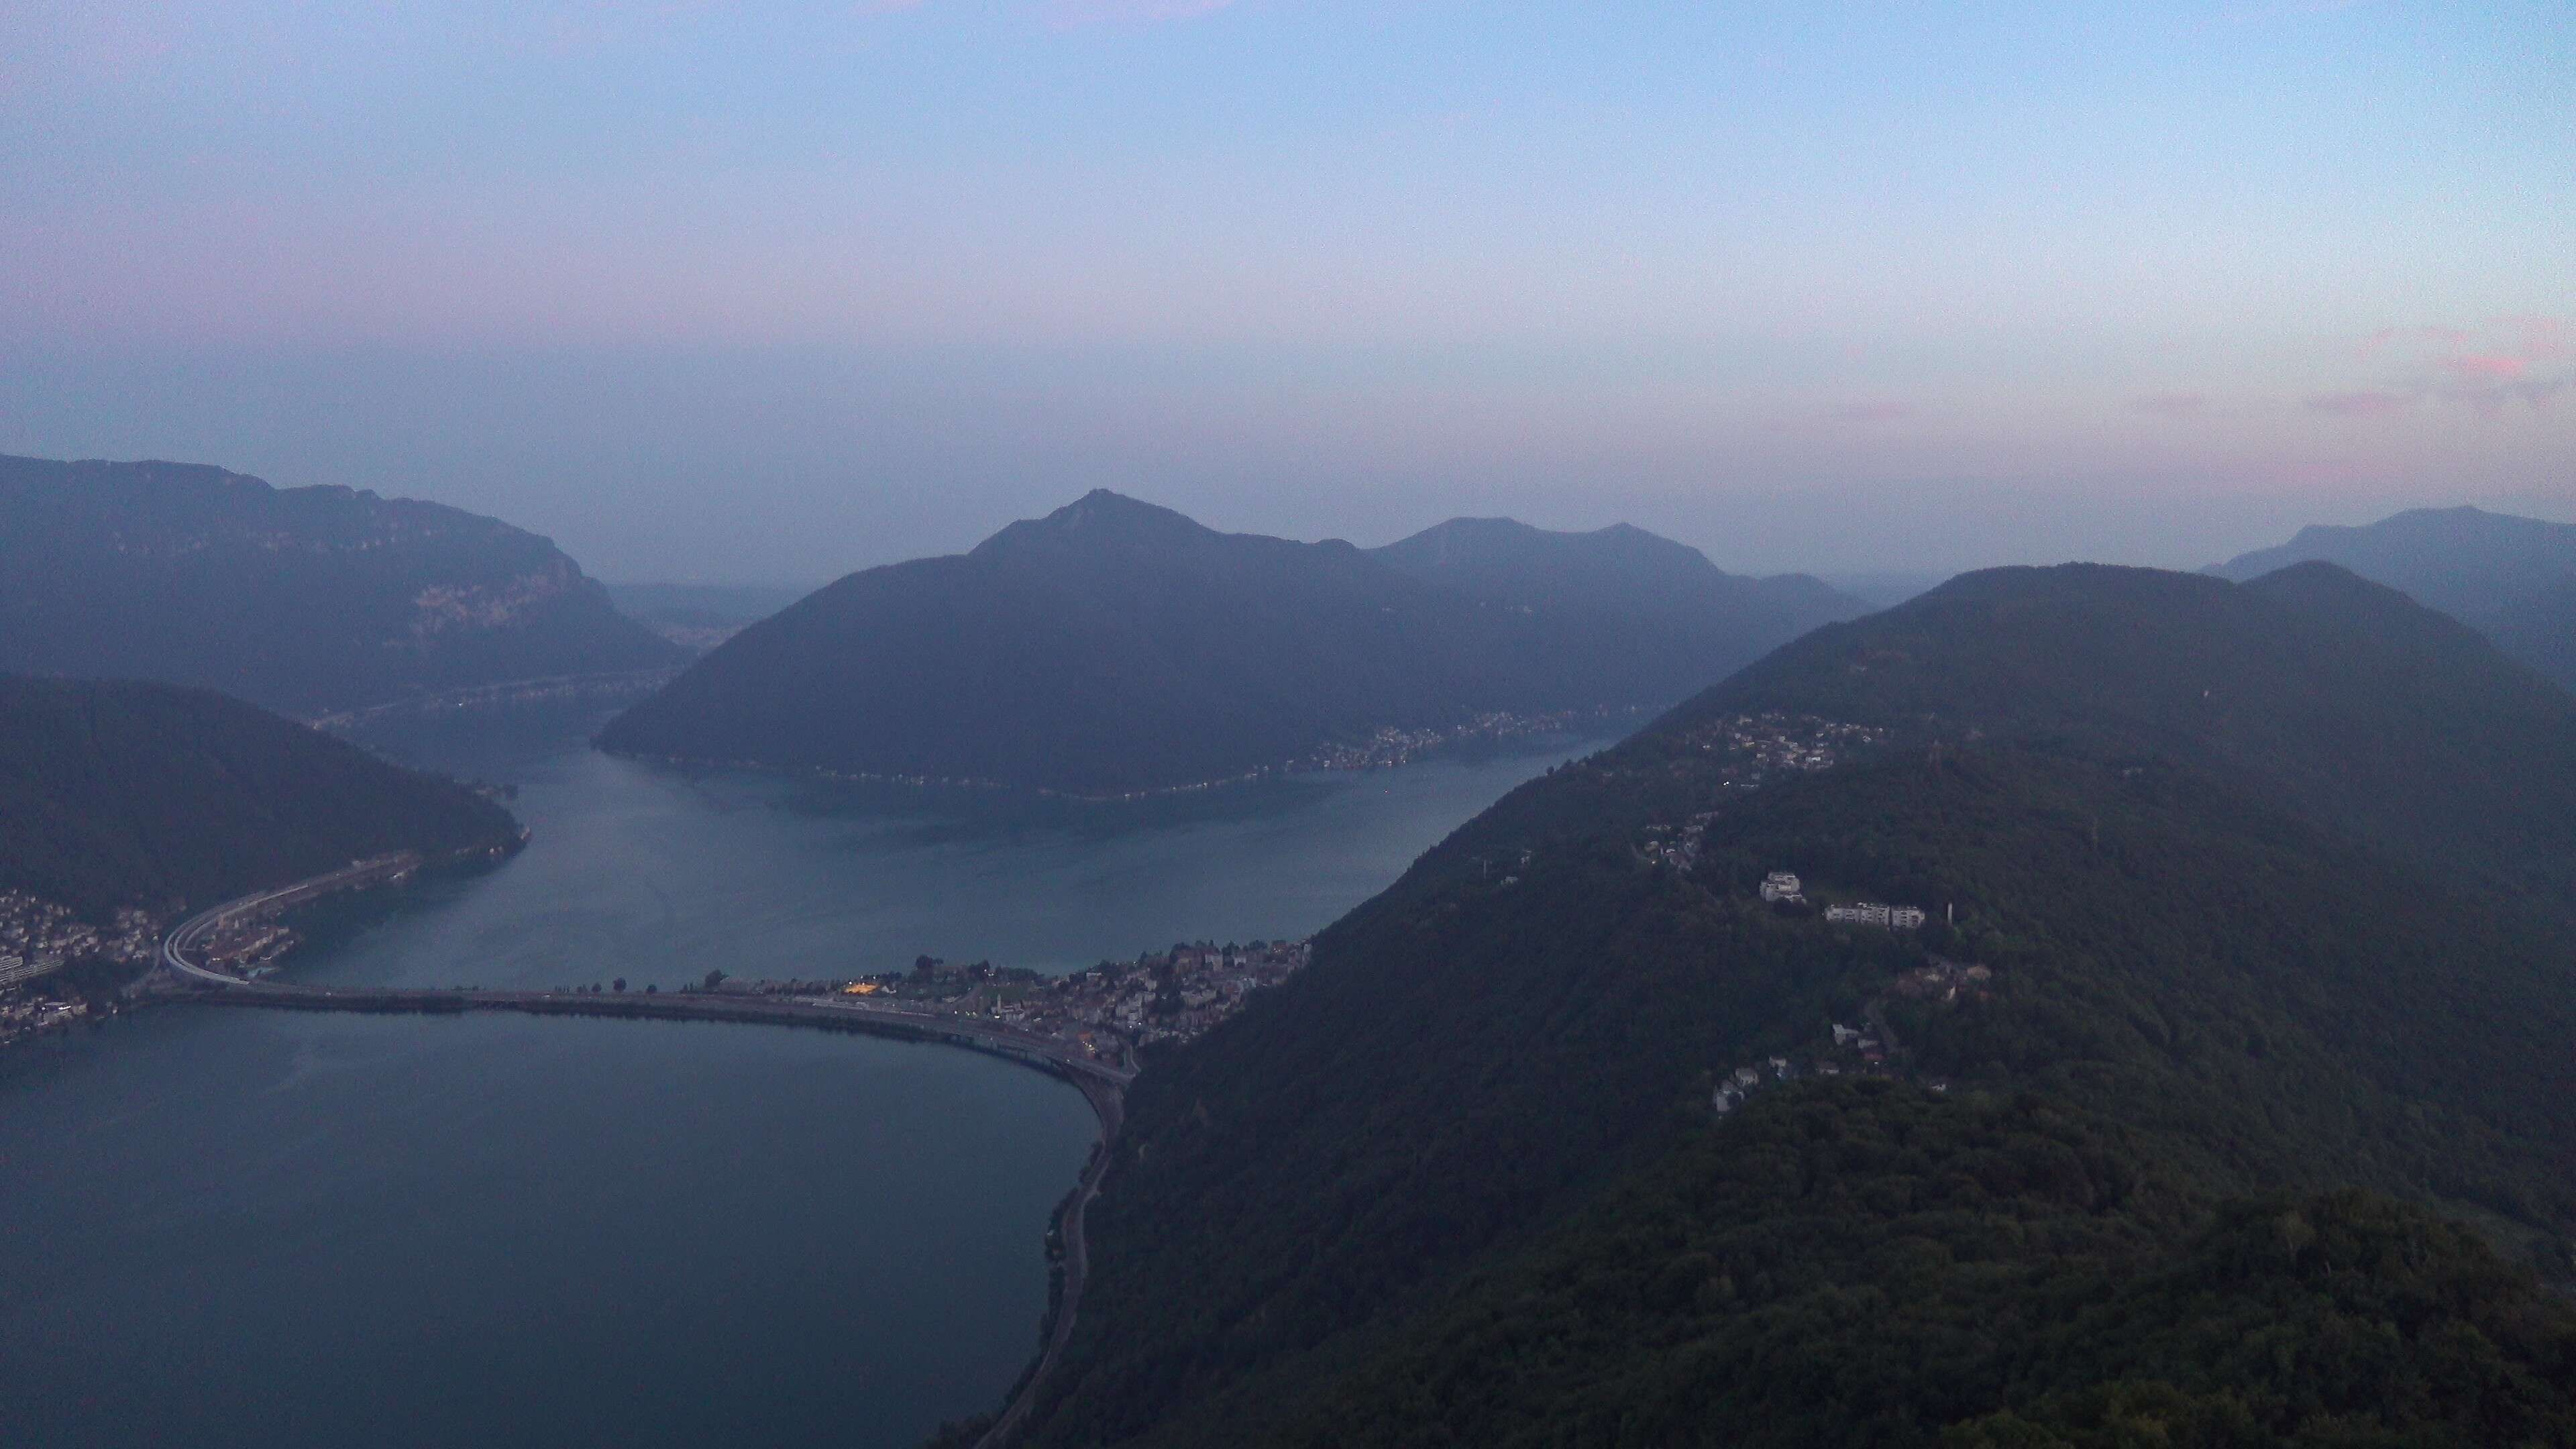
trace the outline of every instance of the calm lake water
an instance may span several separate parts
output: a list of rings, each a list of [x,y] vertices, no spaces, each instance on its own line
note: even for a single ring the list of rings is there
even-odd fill
[[[945,1048],[761,1027],[543,1019],[311,1016],[172,1008],[0,1056],[0,1445],[914,1445],[939,1421],[991,1408],[1027,1361],[1044,1301],[1043,1224],[1088,1152],[1095,1124],[1069,1087],[1001,1061]],[[1065,969],[1186,938],[1247,939],[1309,933],[1392,880],[1414,856],[1513,785],[1601,740],[1115,806],[837,788],[743,775],[699,776],[612,760],[582,747],[593,716],[483,712],[386,730],[369,741],[399,758],[515,786],[534,842],[510,863],[312,908],[292,979],[443,984],[683,983],[716,966],[734,975],[833,975],[905,965],[918,953]]]

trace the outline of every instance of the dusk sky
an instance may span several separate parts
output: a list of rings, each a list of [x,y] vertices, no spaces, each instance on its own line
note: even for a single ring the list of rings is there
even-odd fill
[[[1934,570],[2079,557],[2194,567],[2320,523],[2463,501],[2576,520],[2576,6],[2387,3],[2112,6],[1535,5],[1404,0],[917,0],[913,3],[0,4],[0,452],[212,461],[283,484],[341,483],[451,502],[549,533],[603,578],[803,581],[972,542],[1004,523],[1110,485],[1229,528],[1378,543],[1460,512],[1578,528],[1628,520],[1698,545],[1734,570]]]

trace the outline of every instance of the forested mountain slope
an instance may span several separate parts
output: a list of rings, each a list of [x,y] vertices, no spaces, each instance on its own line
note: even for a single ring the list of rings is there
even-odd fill
[[[2516,658],[2564,686],[2576,690],[2576,526],[2464,507],[2407,511],[2364,527],[2310,526],[2282,546],[2244,554],[2210,570],[2221,577],[2246,581],[2300,562],[2327,561],[2396,588],[2475,627]]]
[[[2576,1319],[2532,1274],[2575,1274],[2576,1002],[2561,876],[2463,871],[2446,851],[2499,861],[2556,847],[2555,822],[2477,790],[2489,771],[2549,791],[2576,766],[2576,731],[2539,684],[2449,621],[2334,571],[2302,570],[2249,587],[2150,571],[2078,568],[1971,575],[1888,613],[1820,631],[1696,699],[1629,742],[1515,792],[1318,940],[1314,966],[1224,1029],[1152,1062],[1133,1093],[1120,1159],[1091,1215],[1094,1267],[1071,1357],[1037,1424],[1034,1443],[1921,1444],[2107,1444],[2144,1422],[2194,1443],[2562,1441]],[[1841,924],[1763,904],[1754,886],[1789,868],[1819,901],[1871,897],[1927,907],[1921,932]],[[1710,1092],[1745,1067],[1762,1086],[1721,1121]],[[1865,1066],[1830,1028],[1845,1022],[1884,1040],[1886,1062]],[[2396,798],[2334,783],[2357,769]]]
[[[1946,1449],[2127,1449],[2131,1446],[2379,1445],[2542,1446],[2576,1442],[2576,1310],[2461,1227],[2355,1190],[2248,1197],[2203,1210],[2188,1187],[2136,1164],[2117,1123],[2030,1096],[1939,1097],[1893,1083],[1822,1085],[1757,1101],[1737,1120],[1691,1138],[1533,1251],[1515,1257],[1288,1422],[1248,1430],[1240,1442],[1275,1445],[1944,1445]]]
[[[407,849],[429,857],[510,849],[519,835],[507,811],[459,784],[391,765],[347,743],[209,691],[145,683],[0,678],[0,889],[22,890],[95,917],[125,905],[165,915],[338,868],[355,860]]]
[[[149,679],[210,687],[291,715],[309,717],[471,686],[542,677],[655,669],[677,665],[687,654],[613,608],[604,591],[546,539],[457,509],[332,486],[277,490],[261,480],[202,465],[0,458],[0,670],[30,674]]]
[[[1652,607],[1604,588],[1594,535],[1550,535],[1514,526],[1512,555],[1455,580],[1435,556],[1400,553],[1403,567],[1348,545],[1215,533],[1174,512],[1099,491],[1045,518],[1013,524],[965,555],[921,560],[851,575],[736,636],[602,733],[605,748],[649,755],[1105,793],[1190,784],[1282,767],[1386,729],[1447,731],[1490,711],[1526,715],[1662,704],[1683,696],[1803,629],[1860,608],[1829,590],[1732,578],[1687,548],[1652,540],[1665,565],[1675,549],[1697,562],[1667,576]],[[1613,575],[1630,548],[1610,551]]]

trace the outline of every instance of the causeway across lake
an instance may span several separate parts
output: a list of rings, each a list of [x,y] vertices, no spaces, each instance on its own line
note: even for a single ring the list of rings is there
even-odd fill
[[[152,1443],[344,1449],[349,1444],[915,1446],[937,1422],[991,1409],[1032,1355],[1046,1294],[1043,1224],[1079,1172],[1098,1123],[1073,1087],[1009,1062],[949,1047],[767,1027],[474,1013],[439,1017],[165,1009],[0,1056],[0,1349],[11,1447]],[[1304,778],[1114,806],[688,774],[604,757],[583,747],[597,714],[472,711],[377,726],[365,739],[399,758],[521,788],[513,808],[535,831],[529,850],[505,865],[307,907],[285,980],[343,985],[549,987],[623,978],[669,990],[716,967],[743,976],[827,976],[904,967],[919,953],[1064,970],[1187,939],[1306,935],[1389,882],[1419,853],[1518,782],[1605,739],[1442,759],[1391,772]]]

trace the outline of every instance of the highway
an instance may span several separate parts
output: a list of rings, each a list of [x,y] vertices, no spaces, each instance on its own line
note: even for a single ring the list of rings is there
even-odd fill
[[[356,862],[340,870],[301,880],[279,888],[224,902],[185,920],[163,940],[159,959],[165,967],[196,984],[229,987],[246,985],[242,978],[199,964],[191,957],[218,926],[238,918],[275,912],[326,893],[393,879],[418,867],[421,857],[407,852]]]
[[[976,1449],[1003,1449],[1033,1410],[1041,1388],[1051,1376],[1072,1334],[1087,1273],[1086,1209],[1095,1197],[1108,1170],[1123,1113],[1123,1095],[1092,1098],[1103,1125],[1101,1139],[1058,1223],[1064,1250],[1062,1291],[1047,1341],[1038,1358],[996,1420],[976,1443]]]

